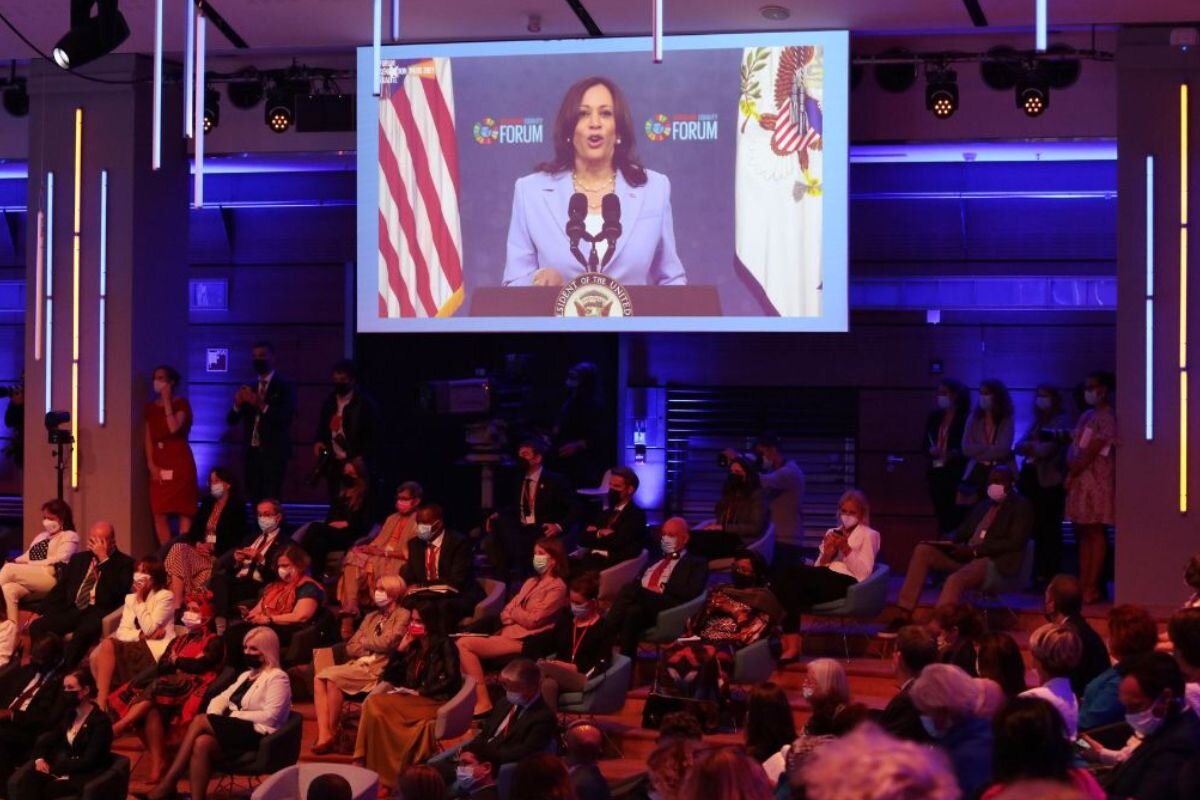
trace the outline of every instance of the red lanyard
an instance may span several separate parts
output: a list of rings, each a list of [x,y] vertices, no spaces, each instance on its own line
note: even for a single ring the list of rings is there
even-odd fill
[[[590,623],[585,626],[580,626],[577,622],[573,622],[571,662],[575,663],[576,655],[588,631],[595,623]]]

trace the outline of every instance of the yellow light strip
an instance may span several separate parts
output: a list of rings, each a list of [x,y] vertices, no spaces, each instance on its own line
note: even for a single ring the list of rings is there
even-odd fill
[[[1181,83],[1179,96],[1180,116],[1180,219],[1179,242],[1179,379],[1180,383],[1179,462],[1179,512],[1185,514],[1188,510],[1188,486],[1189,482],[1188,453],[1189,412],[1188,407],[1188,240],[1189,160],[1188,156],[1189,138],[1189,86]]]
[[[72,364],[71,387],[71,431],[75,444],[71,449],[71,487],[76,490],[79,485],[78,435],[79,413],[80,310],[81,242],[82,155],[83,108],[75,108],[74,182],[73,215],[72,276]]]

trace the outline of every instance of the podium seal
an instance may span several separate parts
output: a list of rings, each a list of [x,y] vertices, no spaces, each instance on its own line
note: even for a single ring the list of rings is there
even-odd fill
[[[617,281],[602,273],[588,272],[565,284],[555,300],[554,315],[561,317],[610,317],[623,316],[628,317],[633,315],[632,303],[627,289]]]

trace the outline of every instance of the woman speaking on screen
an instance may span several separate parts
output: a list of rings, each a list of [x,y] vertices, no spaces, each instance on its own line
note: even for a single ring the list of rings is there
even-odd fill
[[[599,271],[618,282],[628,285],[684,285],[688,281],[676,251],[668,178],[641,166],[634,151],[634,131],[629,107],[619,87],[607,78],[592,77],[577,82],[567,90],[553,126],[555,157],[516,182],[503,281],[504,286],[558,286],[588,271]]]

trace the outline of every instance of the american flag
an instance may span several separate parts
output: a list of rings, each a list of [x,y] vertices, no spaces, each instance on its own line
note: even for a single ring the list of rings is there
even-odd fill
[[[820,137],[820,117],[813,121],[809,101],[807,96],[800,101],[805,111],[797,114],[797,105],[790,96],[780,108],[771,143],[773,151],[780,155],[787,155],[803,151]]]
[[[450,59],[437,58],[394,68],[395,82],[384,80],[379,101],[379,282],[378,313],[380,318],[452,317],[463,301],[461,221],[458,202],[460,186]]]

